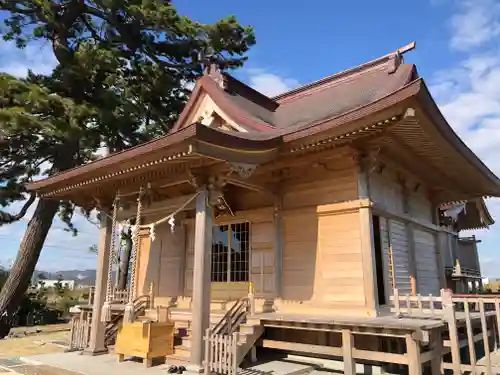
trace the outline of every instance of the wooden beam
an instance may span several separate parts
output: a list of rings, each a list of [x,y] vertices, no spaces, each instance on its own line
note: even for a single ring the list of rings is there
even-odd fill
[[[268,348],[307,353],[343,357],[343,348],[337,347],[297,343],[273,340],[265,340],[261,343],[263,347]],[[408,362],[407,356],[403,354],[399,354],[366,350],[362,350],[353,348],[352,351],[352,359],[375,361],[400,364],[407,364]]]
[[[307,353],[327,355],[334,356],[343,356],[343,350],[339,347],[335,347],[316,345],[288,342],[272,340],[268,340],[264,339],[262,345],[263,347],[268,348],[301,352]]]
[[[330,149],[305,154],[301,153],[282,155],[276,160],[257,167],[251,176],[256,176],[287,168],[293,168],[308,164],[312,164],[315,162],[323,162],[327,160],[331,160],[353,155],[356,153],[355,149],[350,146],[343,145],[334,150]],[[228,164],[223,162],[220,162],[215,165],[205,168],[208,173],[216,175],[230,171]]]
[[[228,183],[245,189],[247,189],[253,191],[269,194],[274,194],[273,190],[261,184],[251,182],[240,178],[234,177],[228,177],[230,176],[222,178]]]

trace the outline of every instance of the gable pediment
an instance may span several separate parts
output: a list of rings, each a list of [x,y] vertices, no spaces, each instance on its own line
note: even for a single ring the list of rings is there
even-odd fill
[[[199,92],[193,92],[193,94],[197,96],[190,99],[195,101],[191,106],[186,105],[185,111],[189,111],[183,119],[181,124],[179,124],[179,128],[185,127],[193,123],[198,122],[206,126],[229,131],[235,131],[246,132],[247,130],[238,124],[220,108],[210,95],[204,90],[200,88]]]

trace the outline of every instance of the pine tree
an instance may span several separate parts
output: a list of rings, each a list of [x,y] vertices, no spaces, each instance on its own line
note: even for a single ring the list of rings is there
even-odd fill
[[[26,0],[22,1],[0,0],[0,10],[9,12],[4,21],[7,30],[3,39],[14,41],[21,48],[37,40],[49,41],[58,62],[57,67],[50,76],[29,75],[26,79],[16,79],[3,73],[0,77],[0,204],[5,207],[14,202],[27,199],[21,210],[15,214],[0,212],[0,223],[6,224],[21,219],[36,200],[34,194],[27,197],[23,184],[41,175],[50,175],[93,160],[97,149],[105,144],[111,152],[122,150],[156,136],[166,133],[182,109],[188,92],[185,86],[202,74],[202,56],[210,55],[210,59],[224,68],[237,68],[245,62],[244,54],[255,41],[252,27],[241,27],[233,16],[211,25],[200,24],[178,14],[169,0],[102,0],[98,1],[78,0]],[[0,338],[8,333],[12,319],[29,283],[54,216],[58,213],[70,231],[77,232],[70,222],[75,209],[69,202],[39,199],[20,246],[18,255],[0,296]]]

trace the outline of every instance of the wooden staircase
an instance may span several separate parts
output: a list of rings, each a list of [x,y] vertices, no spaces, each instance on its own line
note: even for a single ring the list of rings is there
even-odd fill
[[[252,310],[250,298],[246,297],[232,303],[211,303],[210,328],[210,333],[218,335],[230,335],[235,332],[239,332],[237,355],[238,365],[242,362],[245,357],[250,351],[262,334],[264,330],[258,319],[249,317]],[[169,307],[169,318],[175,325],[174,354],[167,357],[172,363],[187,363],[190,359],[192,343],[192,311],[188,308],[183,308]],[[154,321],[158,320],[158,312],[155,308],[150,308],[150,300],[148,294],[137,298],[134,303],[136,315],[135,321]],[[106,345],[113,345],[116,339],[116,336],[123,320],[123,313],[119,313],[114,316],[112,321],[106,327]]]
[[[218,306],[213,302],[210,318],[210,328],[211,332],[223,335],[230,335],[234,332],[239,332],[238,353],[238,364],[242,362],[245,357],[263,333],[264,329],[261,325],[259,319],[253,319],[248,317],[250,313],[250,303],[247,297],[233,303],[229,310],[223,310],[228,307],[225,303]],[[174,348],[174,354],[168,358],[181,361],[189,361],[191,352],[192,342],[191,330],[192,324],[192,317],[191,310],[187,309],[179,309],[173,308],[171,311],[171,320],[175,322],[176,332],[176,340]]]
[[[242,298],[235,303],[217,323],[206,332],[206,336],[210,342],[207,345],[208,350],[205,354],[205,372],[210,371],[218,368],[219,372],[226,374],[236,374],[235,370],[241,363],[254,346],[265,330],[261,324],[259,319],[252,317],[254,309],[254,302],[252,296]],[[226,363],[221,367],[221,363]]]

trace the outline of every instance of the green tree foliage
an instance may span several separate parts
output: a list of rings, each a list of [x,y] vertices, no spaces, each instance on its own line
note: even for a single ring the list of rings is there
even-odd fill
[[[201,24],[178,14],[170,0],[102,0],[98,1],[78,0],[0,0],[0,10],[6,11],[4,40],[14,41],[21,49],[31,42],[42,41],[49,42],[59,64],[50,76],[30,75],[25,79],[17,79],[5,74],[0,74],[0,205],[5,206],[28,198],[18,213],[0,212],[0,223],[8,223],[21,219],[36,199],[34,195],[26,196],[25,183],[40,175],[50,175],[93,160],[97,149],[104,145],[111,151],[121,150],[167,132],[183,108],[187,92],[185,85],[200,76],[207,57],[224,68],[235,68],[241,66],[245,60],[244,54],[255,41],[252,28],[239,25],[234,17],[228,17],[214,24]],[[58,213],[61,219],[68,224],[68,230],[77,233],[71,222],[75,207],[70,203],[40,199],[29,224],[5,287],[0,294],[0,337],[7,334],[11,319],[29,283],[54,216]]]

